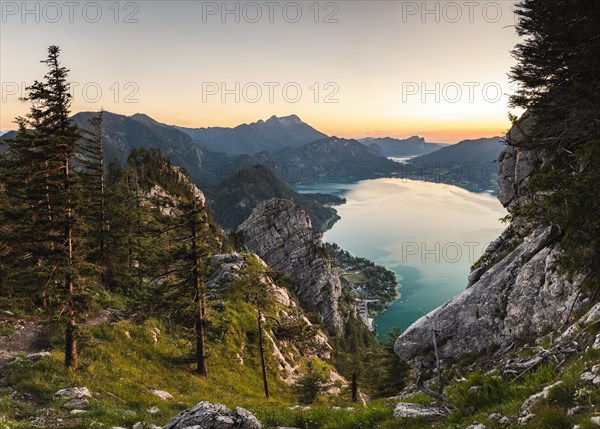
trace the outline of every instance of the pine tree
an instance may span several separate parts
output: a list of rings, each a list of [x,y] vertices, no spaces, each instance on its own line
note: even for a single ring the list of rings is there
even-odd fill
[[[26,279],[39,286],[42,306],[48,305],[48,287],[62,285],[62,293],[57,294],[63,297],[66,317],[65,340],[65,366],[75,370],[78,363],[77,352],[76,295],[77,283],[81,261],[81,249],[77,240],[81,225],[80,210],[81,205],[80,182],[71,164],[80,138],[79,128],[70,121],[70,107],[72,99],[67,78],[69,70],[61,66],[59,59],[60,50],[56,45],[48,48],[48,59],[41,61],[47,65],[49,70],[42,81],[36,81],[27,88],[28,95],[23,99],[32,103],[31,111],[25,118],[19,117],[16,121],[19,127],[18,136],[7,143],[7,152],[3,165],[3,180],[10,205],[4,212],[3,217],[14,226],[9,238],[15,251],[11,258],[19,272],[25,275],[17,280],[22,282]]]
[[[104,145],[105,134],[104,129],[104,113],[102,109],[98,114],[88,120],[89,130],[83,131],[83,138],[79,150],[82,156],[83,171],[82,173],[86,213],[86,223],[89,230],[88,245],[96,250],[90,252],[91,262],[97,267],[100,274],[101,284],[106,288],[106,215]]]

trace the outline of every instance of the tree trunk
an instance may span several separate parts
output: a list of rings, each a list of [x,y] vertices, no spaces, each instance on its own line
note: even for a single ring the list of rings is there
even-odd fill
[[[353,402],[357,402],[358,384],[357,380],[357,376],[356,372],[353,372],[352,375],[351,390],[352,396],[352,400]]]
[[[75,315],[75,310],[71,307],[68,314],[68,319],[66,327],[65,344],[65,364],[68,368],[73,370],[77,369],[78,364],[77,341]]]
[[[262,375],[265,394],[266,398],[270,398],[269,391],[264,354],[263,340],[262,329],[262,315],[259,302],[257,302],[257,313],[259,342],[260,360],[261,358]]]
[[[100,189],[100,215],[99,213],[100,221],[100,235],[99,239],[101,272],[101,283],[103,287],[106,287],[106,272],[105,249],[105,189],[104,166],[104,135],[103,118],[101,112],[100,121],[100,130],[99,153]]]
[[[75,313],[73,297],[74,293],[73,272],[73,235],[71,197],[70,169],[68,156],[67,154],[64,163],[64,184],[67,202],[65,229],[65,244],[68,258],[65,282],[68,304],[68,317],[66,329],[65,348],[65,365],[69,368],[73,370],[77,369],[78,363],[77,347],[76,328]]]
[[[199,269],[200,263],[200,258],[198,246],[197,204],[197,200],[193,197],[192,218],[192,244],[193,262],[194,292],[197,308],[195,325],[196,345],[196,350],[197,372],[206,378],[208,376],[205,346],[205,334],[204,329],[205,325],[204,316],[204,294],[201,274]]]

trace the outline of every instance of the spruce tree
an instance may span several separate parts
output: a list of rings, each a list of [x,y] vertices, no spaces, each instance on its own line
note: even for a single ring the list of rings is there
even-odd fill
[[[522,150],[534,149],[542,161],[530,179],[528,204],[514,209],[513,216],[525,218],[535,223],[556,226],[560,233],[561,244],[566,251],[560,260],[560,266],[567,272],[587,271],[588,283],[600,286],[598,267],[600,263],[600,222],[597,215],[600,206],[600,3],[581,0],[524,0],[519,3],[516,13],[519,18],[516,28],[523,41],[517,45],[513,53],[518,62],[512,69],[510,76],[520,87],[511,100],[513,106],[528,109],[535,123],[525,140],[508,142]]]
[[[11,258],[19,272],[25,275],[17,281],[30,281],[37,286],[43,307],[48,304],[49,288],[60,285],[62,292],[55,293],[64,301],[61,314],[66,315],[65,340],[65,366],[76,370],[78,362],[77,349],[76,299],[82,251],[78,240],[81,224],[80,212],[81,204],[80,182],[72,164],[80,137],[79,128],[71,122],[69,111],[72,100],[67,79],[69,70],[62,66],[59,61],[60,49],[56,46],[49,46],[47,59],[42,61],[50,69],[42,81],[36,81],[27,88],[28,94],[24,99],[32,104],[29,114],[16,120],[19,130],[17,136],[7,143],[7,151],[2,168],[7,198],[10,202],[10,207],[4,210],[3,217],[14,226],[8,237],[15,251]]]
[[[89,129],[82,132],[83,136],[79,151],[82,156],[83,169],[82,174],[85,203],[85,213],[88,236],[87,243],[90,247],[90,262],[96,267],[100,274],[100,281],[102,286],[106,287],[106,226],[107,222],[106,213],[105,169],[104,158],[104,141],[105,137],[104,124],[104,111],[102,110],[88,120]]]

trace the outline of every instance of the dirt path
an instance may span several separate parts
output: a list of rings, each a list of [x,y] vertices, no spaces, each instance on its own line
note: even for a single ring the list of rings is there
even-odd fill
[[[50,339],[48,331],[42,324],[42,320],[38,318],[27,318],[23,319],[7,318],[0,317],[0,328],[4,326],[14,326],[14,332],[8,335],[0,336],[0,368],[12,361],[18,356],[24,354],[26,355],[51,349]],[[95,326],[113,321],[118,318],[122,312],[114,309],[106,309],[95,314],[87,316],[86,320],[83,326]]]
[[[51,347],[48,335],[46,330],[40,323],[40,319],[4,319],[0,321],[0,325],[11,325],[15,328],[13,333],[0,337],[0,368],[13,360],[21,354],[30,354],[50,349]]]

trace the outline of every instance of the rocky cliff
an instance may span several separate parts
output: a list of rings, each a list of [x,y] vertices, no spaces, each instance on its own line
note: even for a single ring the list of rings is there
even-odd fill
[[[468,281],[469,286],[464,292],[418,320],[396,340],[395,349],[397,354],[416,368],[431,365],[433,361],[433,333],[435,329],[441,360],[456,360],[465,355],[473,355],[492,349],[529,341],[565,326],[578,311],[583,302],[577,289],[582,279],[576,278],[571,281],[557,272],[555,261],[562,253],[558,231],[551,227],[534,227],[521,221],[514,221],[486,250],[483,256],[474,266]],[[499,191],[499,200],[511,212],[525,201],[529,178],[542,158],[532,150],[524,150],[509,146],[500,156]],[[509,132],[508,142],[525,141],[533,123],[533,119],[526,113],[520,122]]]
[[[338,274],[332,260],[327,257],[320,235],[312,226],[309,216],[299,207],[287,200],[272,199],[257,206],[246,221],[239,227],[238,232],[247,250],[258,255],[273,269],[284,272],[292,278],[292,288],[305,308],[317,311],[321,316],[326,327],[333,332],[339,332],[343,326],[338,304],[343,291]]]
[[[311,323],[295,300],[288,292],[286,288],[265,277],[263,281],[267,284],[271,295],[277,303],[274,317],[279,321],[271,328],[265,319],[265,336],[273,351],[273,358],[277,365],[279,375],[287,384],[294,384],[300,376],[301,368],[308,359],[319,359],[325,361],[331,358],[332,347],[329,343],[327,335],[320,329]],[[267,264],[255,254],[228,253],[215,255],[210,260],[211,274],[206,283],[208,292],[207,297],[214,307],[218,309],[228,290],[234,288],[237,281],[241,279],[249,266],[248,258],[255,258],[265,272],[269,270]],[[343,385],[345,381],[333,370],[329,373],[331,386],[339,380]],[[237,356],[239,363],[243,365],[245,352],[245,345],[241,344]],[[292,331],[305,333],[299,338],[294,338],[288,334]],[[330,393],[338,394],[338,390]]]

